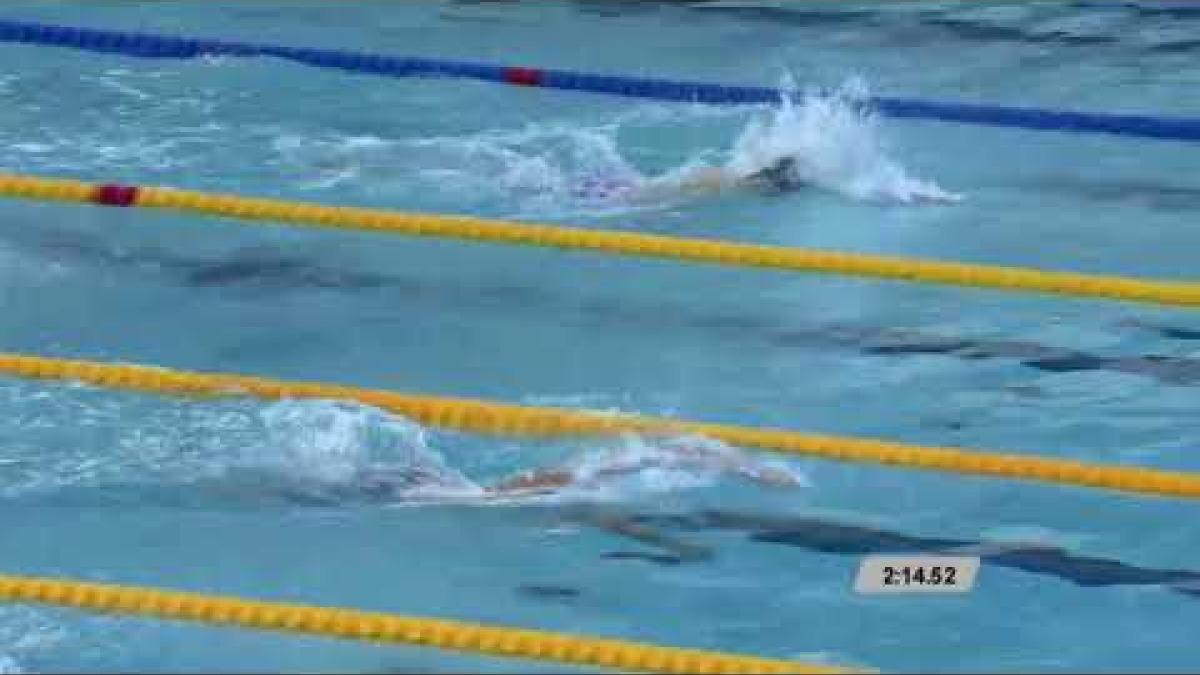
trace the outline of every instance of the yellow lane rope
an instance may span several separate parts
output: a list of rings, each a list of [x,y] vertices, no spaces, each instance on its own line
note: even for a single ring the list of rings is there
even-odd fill
[[[924,260],[601,230],[518,223],[461,216],[404,213],[181,190],[93,183],[0,173],[0,195],[25,198],[166,209],[258,221],[276,221],[300,225],[386,232],[408,235],[568,249],[719,264],[899,280],[922,283],[1047,293],[1189,307],[1200,306],[1200,283],[1162,281]]]
[[[0,600],[18,603],[38,603],[99,612],[228,625],[365,641],[406,644],[490,655],[603,667],[625,671],[660,673],[837,673],[861,672],[844,668],[707,651],[657,646],[634,642],[476,624],[464,622],[272,602],[129,586],[21,576],[0,575]]]
[[[352,400],[411,418],[425,425],[484,434],[531,437],[585,436],[626,432],[697,434],[734,445],[845,461],[888,465],[944,472],[1102,488],[1132,493],[1200,498],[1200,474],[1084,462],[1034,456],[915,445],[868,439],[807,434],[793,431],[696,422],[648,416],[614,415],[556,408],[513,405],[474,400],[413,395],[311,382],[291,382],[240,375],[190,372],[132,365],[118,365],[0,353],[0,372],[30,378],[79,381],[109,388],[182,395],[249,395],[266,399],[305,398]]]

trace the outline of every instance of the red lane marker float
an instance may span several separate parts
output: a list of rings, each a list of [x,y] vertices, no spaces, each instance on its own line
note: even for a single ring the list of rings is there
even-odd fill
[[[136,201],[138,190],[137,186],[131,186],[115,184],[104,184],[96,187],[90,198],[92,202],[102,205],[124,207],[132,206]]]
[[[537,86],[541,84],[542,72],[538,69],[518,67],[506,68],[504,75],[506,82],[517,85],[526,86]]]

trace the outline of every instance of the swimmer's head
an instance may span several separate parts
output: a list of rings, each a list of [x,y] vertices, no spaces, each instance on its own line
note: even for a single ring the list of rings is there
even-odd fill
[[[784,156],[773,161],[764,168],[758,170],[746,176],[743,180],[751,186],[771,192],[789,192],[803,187],[806,183],[800,175],[797,161],[794,156]]]

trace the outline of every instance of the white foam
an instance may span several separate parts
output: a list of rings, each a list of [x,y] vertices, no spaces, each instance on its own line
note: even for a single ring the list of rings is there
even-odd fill
[[[0,608],[0,645],[5,650],[0,652],[0,675],[12,675],[27,672],[22,662],[38,655],[52,653],[60,648],[71,637],[63,626],[50,618],[50,614],[41,609],[17,606]]]
[[[756,117],[741,132],[734,144],[728,166],[740,175],[747,175],[768,166],[781,157],[794,157],[800,178],[816,186],[832,190],[857,200],[908,203],[923,201],[956,201],[962,197],[946,191],[932,181],[913,177],[887,153],[876,114],[863,104],[870,96],[864,81],[850,80],[831,93],[807,93],[798,101],[788,100]],[[786,91],[795,89],[786,79],[782,86]]]
[[[591,127],[551,124],[533,124],[521,129],[488,132],[466,137],[436,137],[413,142],[410,146],[429,163],[418,174],[445,196],[470,204],[492,202],[515,203],[518,216],[543,216],[628,210],[632,205],[599,200],[581,199],[573,193],[573,188],[591,177],[601,176],[610,180],[637,183],[646,179],[620,152],[617,125]]]
[[[443,457],[428,445],[424,429],[415,423],[368,406],[332,401],[285,401],[265,407],[261,413],[267,434],[264,442],[247,453],[233,471],[246,468],[273,472],[299,491],[310,491],[316,496],[331,496],[352,501],[364,499],[393,502],[436,500],[440,497],[455,499],[480,494],[480,488],[458,471],[448,466]]]

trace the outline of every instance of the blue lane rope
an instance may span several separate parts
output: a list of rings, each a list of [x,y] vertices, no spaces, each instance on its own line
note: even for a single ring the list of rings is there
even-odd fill
[[[436,59],[378,55],[350,52],[187,38],[0,20],[0,41],[60,46],[146,58],[194,58],[203,56],[276,57],[312,66],[394,77],[451,77],[661,100],[721,104],[776,103],[785,95],[780,89],[604,75]],[[1096,113],[878,97],[869,100],[883,115],[900,118],[932,119],[970,124],[1041,130],[1103,133],[1146,138],[1200,141],[1200,118]]]

